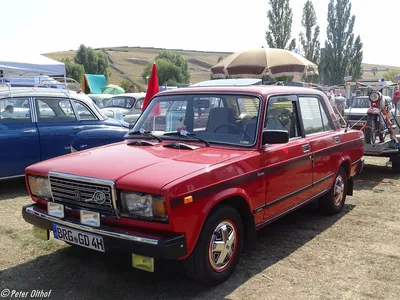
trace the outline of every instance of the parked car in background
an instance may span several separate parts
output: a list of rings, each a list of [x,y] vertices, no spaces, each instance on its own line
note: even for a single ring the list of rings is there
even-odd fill
[[[109,99],[109,100],[106,104],[102,109],[102,111],[107,117],[112,118],[118,118],[118,114],[122,116],[122,119],[126,122],[130,124],[134,124],[142,112],[142,108],[144,101],[146,93],[123,93],[125,94],[120,94]]]
[[[362,170],[364,145],[362,131],[341,129],[325,93],[308,88],[268,86],[239,87],[185,88],[158,93],[151,101],[126,137],[126,141],[38,163],[27,168],[26,180],[31,197],[35,203],[24,207],[22,213],[25,220],[34,225],[34,235],[48,241],[50,230],[56,239],[102,252],[114,250],[125,251],[132,254],[132,267],[154,272],[155,259],[169,259],[182,260],[190,277],[203,284],[216,285],[227,279],[235,269],[244,246],[252,246],[256,240],[256,231],[285,215],[312,201],[317,200],[321,211],[329,215],[341,213],[347,195],[353,195],[353,177]],[[198,110],[208,110],[203,120],[199,117]],[[165,120],[155,126],[155,117]],[[160,111],[158,106],[172,108]],[[157,107],[158,117],[151,113]]]
[[[34,163],[73,152],[121,141],[129,128],[121,122],[113,119],[108,119],[93,102],[90,98],[85,95],[63,89],[22,87],[8,89],[8,87],[0,87],[0,179],[22,176],[26,167]]]
[[[367,120],[367,112],[370,106],[370,101],[368,96],[360,96],[354,98],[352,103],[350,107],[346,108],[344,112],[345,114],[345,118],[349,124],[349,126],[355,129],[360,129],[366,124]],[[392,101],[392,98],[388,96],[383,96],[385,102],[388,106],[391,113],[390,117],[394,120],[395,111],[395,107]]]
[[[92,99],[95,104],[100,108],[103,108],[111,97],[116,96],[112,94],[87,94],[88,97]]]

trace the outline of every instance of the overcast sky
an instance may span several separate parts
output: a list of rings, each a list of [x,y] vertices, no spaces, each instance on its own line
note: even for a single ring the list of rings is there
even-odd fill
[[[42,53],[75,49],[82,43],[94,47],[121,46],[131,46],[154,47],[220,51],[237,51],[265,46],[265,31],[268,25],[267,14],[269,0],[201,0],[197,1],[183,0],[156,0],[138,1],[116,0],[109,1],[101,0],[71,0],[65,1],[43,0],[0,0],[0,4],[2,8],[0,42],[2,51],[9,50],[21,52],[31,52]],[[399,22],[400,0],[352,0],[353,7],[352,13],[356,15],[355,33],[360,34],[364,45],[364,62],[368,63],[400,66],[399,58],[400,54],[396,33]],[[323,45],[326,35],[328,0],[313,0],[321,31],[321,42]],[[301,15],[305,0],[290,0],[294,15],[292,35],[297,38],[301,28]]]

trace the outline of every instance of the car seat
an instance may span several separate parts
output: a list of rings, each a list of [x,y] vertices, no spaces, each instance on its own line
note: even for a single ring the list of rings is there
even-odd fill
[[[225,124],[234,124],[235,120],[236,120],[235,115],[232,109],[227,107],[216,107],[211,109],[209,115],[206,127],[206,132],[214,132],[215,129],[219,126]],[[217,133],[228,133],[232,132],[231,128],[227,127],[223,127],[217,131],[219,132]]]

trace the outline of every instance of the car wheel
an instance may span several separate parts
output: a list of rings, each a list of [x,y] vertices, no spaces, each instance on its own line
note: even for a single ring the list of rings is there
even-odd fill
[[[345,201],[347,192],[347,174],[343,167],[341,167],[336,175],[333,185],[329,192],[322,197],[319,201],[319,207],[322,212],[327,215],[333,215],[341,212],[344,206]]]
[[[191,254],[184,262],[187,275],[202,285],[213,286],[223,282],[231,275],[239,261],[240,256],[243,248],[244,234],[243,223],[240,215],[233,207],[223,205],[219,207],[206,219],[195,248]]]
[[[398,161],[393,161],[392,164],[392,171],[397,174],[400,174],[400,162]]]

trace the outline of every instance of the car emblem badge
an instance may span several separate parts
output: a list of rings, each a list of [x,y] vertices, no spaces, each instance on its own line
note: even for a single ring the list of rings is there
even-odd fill
[[[99,191],[96,191],[93,195],[92,199],[98,204],[104,204],[106,200],[106,196],[103,192]]]
[[[75,198],[77,201],[81,201],[81,192],[78,190],[76,190],[75,193]]]

